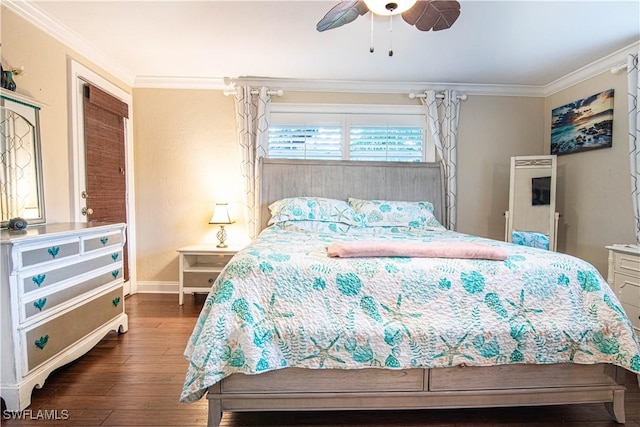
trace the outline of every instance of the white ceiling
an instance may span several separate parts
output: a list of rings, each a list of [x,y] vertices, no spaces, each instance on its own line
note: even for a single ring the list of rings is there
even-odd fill
[[[370,37],[370,19],[368,14],[345,26],[322,33],[316,32],[315,25],[337,1],[177,1],[44,1],[30,0],[29,6],[82,39],[124,73],[138,81],[151,78],[215,78],[253,76],[272,78],[377,82],[422,82],[479,85],[511,85],[544,86],[599,59],[640,40],[640,4],[638,0],[616,1],[500,1],[461,0],[461,17],[450,29],[438,32],[421,32],[395,16],[391,39],[389,33],[389,18],[377,17],[374,24],[374,53],[369,53]],[[387,55],[390,39],[393,45],[394,56]]]

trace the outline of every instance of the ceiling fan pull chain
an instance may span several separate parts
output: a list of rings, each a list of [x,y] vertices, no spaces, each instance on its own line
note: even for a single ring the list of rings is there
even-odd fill
[[[392,42],[393,30],[393,26],[392,24],[393,20],[393,16],[389,16],[389,50],[388,54],[390,57],[393,56]]]
[[[371,17],[371,21],[370,38],[370,53],[373,53],[374,51],[374,14],[372,13],[370,13]]]

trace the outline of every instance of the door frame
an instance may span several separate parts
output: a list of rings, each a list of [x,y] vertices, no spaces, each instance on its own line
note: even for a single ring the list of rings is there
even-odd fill
[[[85,166],[83,92],[83,84],[89,83],[110,94],[128,105],[129,118],[125,120],[126,192],[127,238],[129,281],[125,282],[124,287],[125,294],[135,294],[137,290],[135,224],[135,200],[133,146],[133,125],[132,95],[126,92],[117,86],[73,59],[68,59],[69,82],[68,86],[71,112],[69,118],[69,124],[71,131],[71,193],[71,222],[87,222],[87,218],[81,215],[81,210],[85,203],[81,196],[81,192],[85,187]]]

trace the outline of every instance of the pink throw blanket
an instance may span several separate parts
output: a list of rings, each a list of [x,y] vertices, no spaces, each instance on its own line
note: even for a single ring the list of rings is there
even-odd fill
[[[426,258],[450,258],[471,259],[504,260],[508,257],[506,251],[489,245],[477,242],[409,242],[354,241],[350,242],[333,242],[327,248],[328,257],[379,257],[396,256]]]

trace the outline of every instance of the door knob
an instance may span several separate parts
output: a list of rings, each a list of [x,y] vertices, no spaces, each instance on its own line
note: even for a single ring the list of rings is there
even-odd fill
[[[86,191],[82,191],[81,193],[81,197],[84,199],[87,199],[88,197],[88,193]]]
[[[94,214],[93,213],[93,209],[91,208],[83,207],[81,211],[82,215],[86,216]]]

